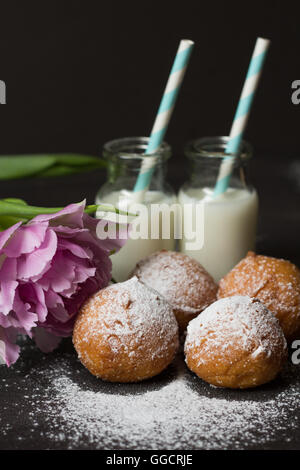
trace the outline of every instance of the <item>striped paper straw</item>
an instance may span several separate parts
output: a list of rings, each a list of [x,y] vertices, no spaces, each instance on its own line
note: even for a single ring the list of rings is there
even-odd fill
[[[233,122],[225,152],[232,155],[238,154],[243,135],[249,116],[254,96],[258,85],[267,51],[270,45],[270,41],[262,38],[257,38],[256,43],[240,98]],[[221,164],[216,184],[214,190],[214,197],[224,193],[229,185],[234,163],[234,156],[229,156],[224,158]]]
[[[190,40],[181,40],[168,80],[157,114],[151,133],[148,145],[145,154],[150,155],[155,153],[163,141],[175,104],[186,70],[188,63],[194,44],[194,42]],[[144,198],[145,193],[150,185],[152,174],[153,174],[157,158],[154,156],[150,156],[144,159],[134,188],[132,200],[135,202],[141,202]]]

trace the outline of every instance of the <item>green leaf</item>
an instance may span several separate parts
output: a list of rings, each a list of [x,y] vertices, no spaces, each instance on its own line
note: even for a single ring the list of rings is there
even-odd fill
[[[28,205],[27,202],[21,199],[17,198],[4,198],[6,199],[2,199],[6,202],[18,204],[23,205]]]
[[[45,169],[50,167],[55,164],[55,158],[53,157],[40,155],[38,156],[31,156],[27,155],[25,156],[4,156],[0,157],[0,179],[4,180],[18,178],[22,178],[31,176],[36,174]]]
[[[5,180],[10,179],[23,178],[35,176],[39,177],[64,175],[97,169],[106,166],[106,162],[98,157],[75,154],[39,154],[35,155],[0,156],[0,179]]]
[[[99,165],[92,165],[70,166],[59,165],[51,167],[50,168],[40,172],[37,176],[40,177],[50,177],[61,176],[71,174],[81,173],[99,169]]]
[[[0,218],[0,229],[1,231],[6,229],[10,227],[18,222],[23,221],[21,222],[26,222],[27,220],[23,218],[10,216],[1,215]]]
[[[0,200],[0,216],[9,216],[21,218],[25,220],[31,219],[37,215],[42,214],[49,214],[57,212],[63,208],[51,208],[31,206],[12,202],[8,202],[4,200]]]
[[[90,156],[78,154],[54,154],[55,159],[57,164],[71,166],[79,166],[94,165],[100,167],[102,167],[106,165],[106,161],[94,156]]]

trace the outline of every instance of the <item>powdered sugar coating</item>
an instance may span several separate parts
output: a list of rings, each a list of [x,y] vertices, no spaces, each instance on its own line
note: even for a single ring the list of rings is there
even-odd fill
[[[141,380],[145,378],[138,373],[139,365],[144,364],[159,363],[166,360],[166,367],[176,351],[178,344],[178,326],[171,307],[168,302],[155,291],[142,284],[137,278],[134,277],[127,281],[109,286],[90,298],[81,311],[75,325],[73,340],[80,359],[89,370],[98,375],[94,370],[105,369],[113,370],[112,374],[116,376],[116,380],[121,379],[125,369],[132,370],[138,375],[131,380]],[[104,375],[102,378],[110,379]]]
[[[189,323],[185,346],[186,360],[189,367],[200,377],[212,384],[233,388],[248,388],[270,381],[277,375],[286,357],[287,351],[287,344],[282,330],[277,319],[259,300],[250,298],[246,296],[234,296],[218,300],[210,306],[201,314]]]
[[[217,287],[214,281],[207,271],[195,260],[184,254],[170,251],[162,250],[151,255],[138,263],[134,271],[134,273],[142,282],[156,290],[168,300],[174,309],[180,310],[188,315],[200,313],[203,310],[216,299]]]
[[[236,346],[246,352],[256,355],[262,353],[269,355],[284,344],[286,349],[286,342],[279,325],[278,321],[270,311],[260,302],[247,296],[233,296],[216,301],[197,317],[190,322],[188,326],[186,344],[186,351],[192,346],[202,346],[202,350],[212,356],[217,352],[219,356],[220,350],[225,356],[231,345]],[[201,356],[198,361],[201,362]]]
[[[219,287],[218,297],[225,297],[237,295],[246,295],[257,298],[263,302],[277,317],[285,334],[288,339],[294,335],[300,327],[300,272],[298,268],[287,260],[274,258],[261,255],[257,255],[253,252],[249,252],[245,258],[240,261],[220,282]]]

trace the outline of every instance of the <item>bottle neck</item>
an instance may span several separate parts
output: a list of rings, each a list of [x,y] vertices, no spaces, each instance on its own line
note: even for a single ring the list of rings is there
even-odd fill
[[[149,139],[145,137],[135,137],[133,138],[124,138],[111,141],[104,145],[103,155],[107,162],[108,181],[115,187],[115,190],[122,190],[120,189],[132,190],[134,187],[142,166],[144,160],[151,158],[155,159],[155,165],[149,189],[159,191],[163,190],[166,167],[166,162],[171,154],[171,149],[168,144],[163,143],[155,154],[145,155]]]
[[[118,180],[121,185],[123,184],[126,189],[129,189],[134,186],[140,172],[142,165],[143,159],[140,158],[136,159],[135,158],[125,159],[117,157],[107,159],[107,171],[108,181],[115,184]],[[164,178],[165,174],[166,164],[160,160],[157,160],[155,166],[153,176],[152,178],[160,180],[162,182]],[[155,182],[158,184],[158,181]]]
[[[217,180],[222,162],[226,159],[232,158],[232,170],[229,187],[241,189],[250,187],[248,169],[248,164],[252,155],[252,147],[247,143],[243,141],[238,154],[230,155],[226,153],[226,147],[229,137],[211,137],[196,140],[188,143],[185,149],[185,154],[188,158],[189,162],[189,182],[193,187],[208,188],[214,188]]]

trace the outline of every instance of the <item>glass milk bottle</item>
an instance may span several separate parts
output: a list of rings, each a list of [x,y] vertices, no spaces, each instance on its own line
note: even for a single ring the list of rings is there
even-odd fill
[[[252,147],[246,142],[242,142],[239,155],[235,159],[232,174],[228,188],[224,194],[214,197],[213,194],[220,166],[223,159],[228,137],[210,137],[196,140],[188,143],[185,149],[185,154],[188,158],[190,163],[190,179],[181,188],[178,196],[183,216],[183,234],[180,244],[180,250],[199,261],[214,278],[217,282],[245,256],[248,250],[254,249],[255,244],[258,204],[258,198],[255,189],[249,185],[246,170],[247,165],[252,155]],[[192,234],[187,227],[195,227],[195,211],[184,211],[184,205],[189,204],[193,206],[198,203],[202,203],[201,228],[203,235],[203,245],[194,250],[190,243]]]
[[[173,250],[175,245],[174,236],[174,217],[168,208],[177,201],[173,190],[165,180],[166,162],[171,154],[171,148],[167,143],[163,143],[155,154],[156,162],[149,189],[145,194],[143,201],[142,208],[147,210],[140,216],[141,226],[146,227],[146,236],[144,231],[143,238],[136,238],[138,235],[129,234],[129,239],[119,252],[111,256],[112,264],[112,277],[119,282],[127,279],[138,261],[156,251],[162,249]],[[150,157],[145,153],[149,139],[145,137],[131,137],[118,139],[105,143],[103,150],[103,156],[107,162],[107,181],[100,189],[96,197],[96,203],[112,204],[120,209],[132,212],[131,208],[133,189],[137,179],[143,160]],[[170,222],[170,231],[167,230],[163,237],[162,230],[162,219],[165,224]],[[154,205],[161,205],[159,215],[151,215]],[[153,230],[153,224],[156,225]]]

